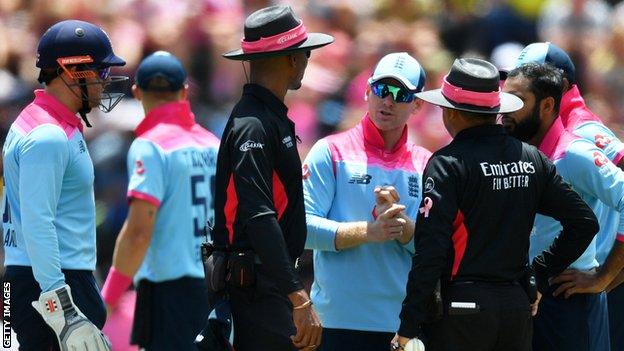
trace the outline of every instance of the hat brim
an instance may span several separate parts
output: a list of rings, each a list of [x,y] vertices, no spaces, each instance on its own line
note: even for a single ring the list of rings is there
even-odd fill
[[[301,51],[313,50],[332,43],[335,39],[330,35],[319,33],[308,33],[307,39],[298,45],[281,50],[246,54],[240,49],[235,50],[222,54],[222,57],[233,60],[252,60],[270,57],[282,56]]]
[[[501,81],[505,81],[507,79],[509,72],[513,69],[509,69],[501,68],[503,69],[499,69],[499,76]]]
[[[369,85],[374,83],[385,78],[395,79],[411,92],[416,92],[417,88],[408,80],[398,75],[390,74],[382,74],[375,76],[371,77],[368,81]]]
[[[521,99],[512,94],[501,92],[500,95],[500,105],[493,108],[483,107],[465,104],[460,104],[453,102],[448,99],[441,93],[441,89],[436,89],[417,93],[415,94],[417,98],[421,99],[432,104],[453,109],[470,112],[491,114],[506,113],[517,111],[522,108],[524,104]]]

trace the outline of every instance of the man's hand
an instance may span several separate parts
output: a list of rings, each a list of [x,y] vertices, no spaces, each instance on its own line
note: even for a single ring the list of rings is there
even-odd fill
[[[374,189],[376,205],[374,209],[376,217],[378,216],[386,211],[394,204],[399,202],[400,198],[396,189],[392,186],[378,186]]]
[[[385,212],[381,213],[374,222],[368,224],[366,232],[366,242],[382,242],[399,238],[404,234],[404,225],[407,223],[405,219],[398,217],[399,213],[405,209],[404,205],[392,204]]]
[[[617,287],[624,282],[624,270],[621,270],[618,274],[615,279],[612,280],[605,290],[608,293],[612,290]]]
[[[317,314],[313,308],[308,295],[304,290],[300,290],[287,295],[293,304],[293,321],[296,328],[296,335],[291,336],[294,346],[301,350],[315,350],[320,344],[321,340],[322,328],[320,320]],[[301,306],[306,306],[302,308],[298,308]]]
[[[111,345],[106,337],[94,324],[89,321],[73,302],[71,294],[71,290],[68,285],[65,285],[53,291],[46,292],[41,294],[38,301],[33,301],[31,304],[55,333],[60,346],[60,351],[107,351],[111,350]]]
[[[393,186],[386,185],[388,186],[378,186],[374,189],[376,204],[374,210],[375,216],[378,216],[391,208],[393,204],[397,204],[400,200],[399,194]],[[413,238],[415,224],[405,213],[405,211],[400,211],[396,217],[403,219],[404,222],[402,235],[396,238],[401,244],[406,244]]]
[[[536,300],[530,305],[531,311],[531,316],[535,317],[537,315],[539,303],[541,299],[542,295],[538,290]]]
[[[574,294],[583,293],[598,293],[604,291],[608,284],[605,282],[600,273],[591,271],[581,271],[572,269],[568,269],[549,281],[551,285],[558,284],[562,284],[554,291],[553,296],[558,296],[563,293],[565,298],[567,298]]]

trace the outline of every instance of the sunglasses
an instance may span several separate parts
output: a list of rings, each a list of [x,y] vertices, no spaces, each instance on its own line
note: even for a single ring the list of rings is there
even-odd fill
[[[371,89],[374,94],[378,97],[383,99],[384,98],[391,94],[395,102],[400,103],[409,103],[415,100],[415,94],[403,87],[393,85],[385,83],[380,82],[376,82],[371,85]]]

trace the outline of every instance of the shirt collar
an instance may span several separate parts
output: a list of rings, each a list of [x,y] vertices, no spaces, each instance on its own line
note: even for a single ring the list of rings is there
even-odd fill
[[[480,125],[468,128],[462,130],[455,136],[454,140],[459,140],[472,138],[476,137],[496,135],[507,134],[503,126],[498,124],[483,124],[485,125]]]
[[[41,89],[34,90],[35,98],[33,102],[35,105],[47,107],[46,111],[50,112],[53,117],[60,121],[64,121],[71,126],[79,129],[82,134],[83,130],[83,126],[80,118],[66,106],[60,102],[57,98]]]
[[[563,125],[562,121],[559,116],[553,123],[549,129],[546,133],[542,141],[539,146],[539,150],[544,153],[547,157],[551,158],[555,151],[560,138],[564,133],[565,129]]]
[[[564,118],[567,118],[572,110],[579,107],[584,107],[585,105],[584,99],[581,95],[577,85],[575,83],[569,90],[563,94],[560,105],[560,114],[558,114]]]
[[[365,142],[370,145],[378,149],[383,150],[385,149],[385,143],[380,131],[375,125],[370,118],[368,112],[360,122]],[[407,126],[404,126],[401,136],[397,143],[394,147],[389,153],[394,153],[400,149],[406,144],[407,140]]]
[[[158,106],[150,111],[136,128],[135,133],[138,137],[153,128],[157,125],[162,123],[178,125],[184,128],[189,129],[195,125],[195,117],[190,108],[190,102],[186,101],[177,101],[163,104]]]
[[[261,85],[249,83],[244,85],[243,92],[244,95],[248,94],[256,97],[263,101],[264,103],[276,113],[281,116],[287,116],[288,109],[286,105],[279,99],[269,90]]]

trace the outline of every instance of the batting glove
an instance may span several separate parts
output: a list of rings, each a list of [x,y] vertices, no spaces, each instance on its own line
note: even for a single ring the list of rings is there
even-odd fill
[[[44,320],[53,330],[57,337],[61,351],[111,351],[111,345],[106,337],[94,324],[90,322],[74,303],[71,294],[71,290],[68,285],[64,285],[56,290],[46,292],[41,294],[38,301],[33,301],[31,304]]]

